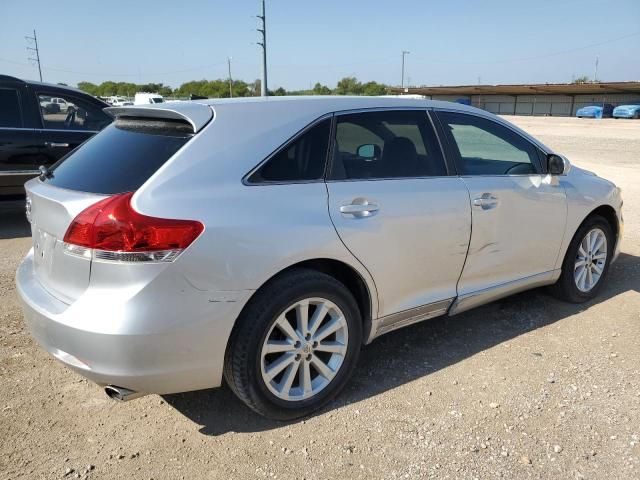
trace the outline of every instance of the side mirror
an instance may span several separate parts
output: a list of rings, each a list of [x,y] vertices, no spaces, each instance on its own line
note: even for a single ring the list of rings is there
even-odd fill
[[[377,146],[373,144],[366,144],[360,145],[357,149],[357,156],[368,159],[373,160],[377,157],[376,152],[380,149],[375,147]]]
[[[566,175],[570,170],[571,166],[569,161],[565,157],[555,154],[547,154],[547,172],[552,175]]]

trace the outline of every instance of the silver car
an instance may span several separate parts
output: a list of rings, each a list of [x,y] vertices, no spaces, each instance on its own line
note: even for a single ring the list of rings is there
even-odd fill
[[[125,401],[149,393],[165,394],[220,386],[224,377],[238,397],[258,413],[278,420],[304,416],[334,398],[352,374],[361,346],[392,330],[441,315],[453,315],[523,290],[550,284],[555,295],[575,303],[594,298],[619,250],[623,226],[620,190],[610,182],[577,167],[508,122],[479,109],[453,103],[397,98],[353,97],[284,97],[186,102],[144,107],[109,108],[116,121],[27,185],[27,214],[32,226],[33,245],[15,276],[28,327],[39,344],[64,364],[103,387],[111,397]]]

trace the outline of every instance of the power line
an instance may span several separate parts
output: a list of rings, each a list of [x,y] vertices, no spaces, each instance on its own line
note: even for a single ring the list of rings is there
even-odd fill
[[[561,55],[607,44],[640,35],[640,31],[598,42],[564,50],[542,55],[481,62],[467,62],[456,60],[446,62],[418,57],[412,57],[414,61],[434,63],[477,64],[485,64],[506,63],[538,59]],[[272,66],[273,68],[282,69],[294,68],[303,69],[316,69],[339,68],[353,66],[373,64],[386,64],[386,60],[396,58],[395,54],[387,57],[339,64],[330,64],[322,65],[318,64],[308,65],[301,64],[279,65]],[[109,77],[135,77],[141,75],[138,73],[87,72],[55,67],[42,67],[39,63],[39,71],[70,73],[79,75]],[[157,76],[191,72],[224,65],[228,62],[226,60],[215,63],[162,72],[144,72],[148,76]],[[1,62],[24,66],[28,66],[31,64],[0,57]],[[35,45],[35,30],[34,37],[26,36],[28,40],[33,39]],[[39,57],[39,49],[38,56],[32,60],[38,63]],[[235,58],[234,62],[247,63]],[[36,48],[26,47],[33,50]]]
[[[468,62],[460,61],[455,59],[451,61],[440,61],[428,59],[416,59],[420,61],[431,63],[458,64],[480,65],[489,64],[499,64],[533,60],[542,59],[588,49],[591,48],[619,41],[628,38],[640,35],[640,32],[635,32],[630,34],[624,35],[600,42],[590,44],[559,51],[551,53],[526,57],[498,60]]]
[[[28,60],[32,61],[37,63],[39,72],[40,82],[42,82],[42,73],[40,61],[36,32],[34,28],[33,33],[33,37],[29,36],[25,36],[25,39],[29,42],[34,42],[34,47],[30,47],[28,44],[26,48],[29,51],[35,53],[35,58],[31,57],[28,57]]]
[[[140,72],[136,73],[108,73],[88,72],[84,72],[72,70],[48,67],[45,70],[89,76],[101,76],[124,77],[136,77],[140,75]],[[201,70],[217,66],[225,65],[226,61],[222,61],[216,63],[183,69],[163,72],[144,72],[146,76],[154,76],[169,75],[179,73],[183,73]]]
[[[80,75],[91,76],[122,77],[132,77],[139,76],[141,73],[111,73],[89,72],[65,69],[64,68],[48,67],[41,68],[46,71],[68,73]],[[145,75],[150,76],[170,75],[171,74],[182,73],[200,70],[223,65],[227,63],[226,61],[221,61],[221,62],[178,70],[159,72],[145,72]],[[30,64],[0,57],[0,62],[9,63],[24,66],[29,66]]]

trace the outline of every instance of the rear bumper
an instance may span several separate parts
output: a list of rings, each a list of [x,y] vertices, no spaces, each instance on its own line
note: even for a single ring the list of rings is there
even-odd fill
[[[252,291],[224,292],[224,301],[216,300],[218,296],[215,292],[195,290],[184,278],[155,279],[135,293],[92,291],[90,286],[83,296],[69,306],[48,293],[34,275],[32,251],[18,267],[16,275],[17,290],[21,299],[26,323],[36,341],[53,356],[70,368],[100,385],[115,385],[139,392],[164,394],[215,387],[221,384],[225,349],[233,324]]]

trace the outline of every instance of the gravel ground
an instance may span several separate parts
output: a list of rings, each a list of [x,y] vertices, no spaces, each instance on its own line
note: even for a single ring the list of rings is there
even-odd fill
[[[441,318],[389,334],[365,348],[354,378],[339,399],[311,418],[287,424],[265,420],[244,407],[227,388],[161,397],[152,395],[122,405],[107,399],[100,389],[55,362],[34,344],[25,330],[15,292],[13,274],[20,259],[29,247],[28,230],[20,207],[0,206],[0,479],[81,478],[109,479],[126,478],[280,478],[287,479],[362,478],[564,478],[621,479],[640,478],[640,202],[640,121],[508,117],[578,164],[613,180],[624,189],[626,226],[622,252],[597,300],[578,306],[559,302],[542,290],[527,292],[455,317]]]

